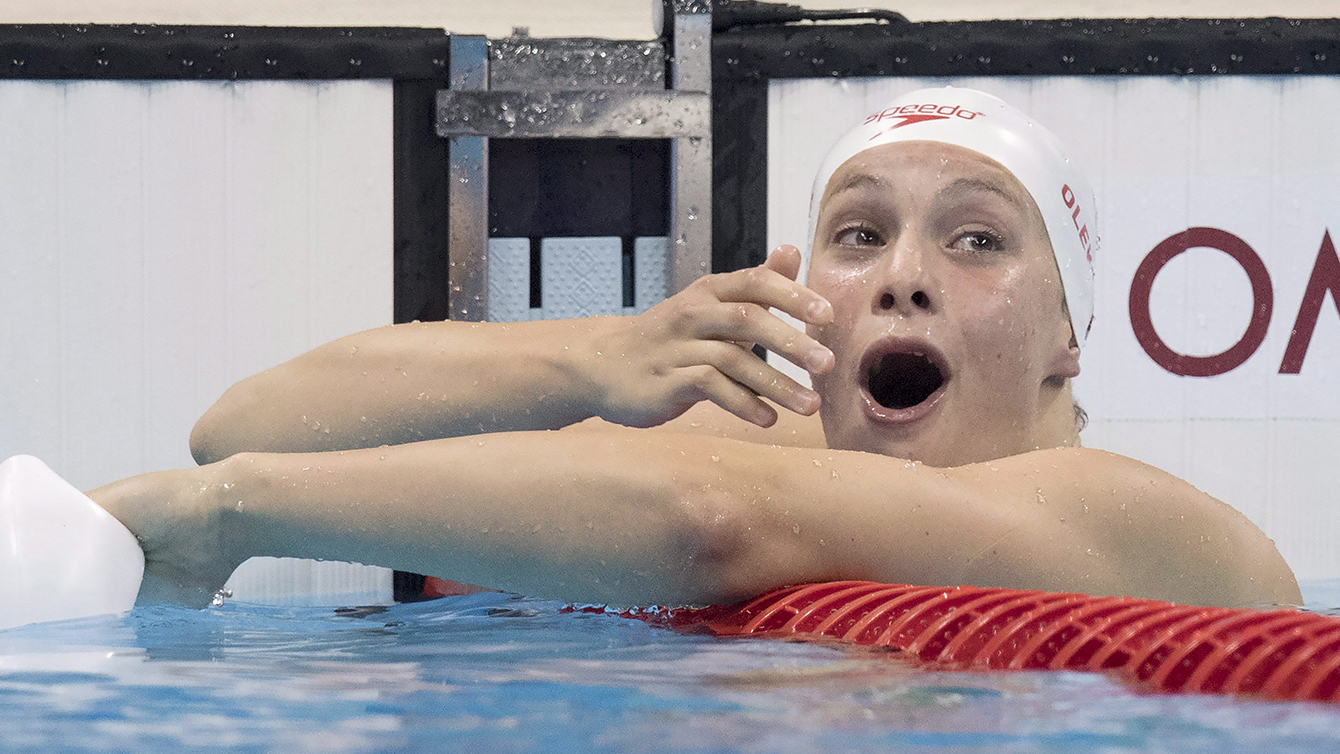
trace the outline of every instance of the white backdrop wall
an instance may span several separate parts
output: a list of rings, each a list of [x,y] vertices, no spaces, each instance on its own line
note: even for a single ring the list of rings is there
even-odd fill
[[[392,322],[392,143],[390,82],[72,82],[0,81],[0,384],[0,459],[20,452],[36,455],[82,490],[144,471],[191,466],[187,437],[195,420],[234,382],[334,338]],[[253,600],[386,601],[391,593],[390,571],[337,564],[249,562],[229,583],[239,595]]]
[[[0,333],[0,455],[36,454],[74,484],[84,489],[138,472],[192,465],[186,439],[195,420],[235,381],[338,336],[392,321],[391,108],[389,82],[294,83],[278,82],[7,82],[0,85]]]
[[[934,79],[902,78],[774,81],[769,94],[769,244],[804,244],[811,182],[824,153],[841,133],[898,95],[924,86],[961,85],[996,93],[1056,132],[1091,179],[1098,198],[1101,242],[1097,263],[1097,315],[1075,391],[1092,419],[1083,442],[1138,458],[1176,474],[1241,510],[1273,537],[1301,579],[1340,577],[1340,496],[1334,485],[1340,446],[1340,320],[1332,292],[1325,297],[1299,374],[1281,374],[1282,360],[1327,232],[1340,230],[1340,143],[1332,126],[1340,116],[1340,77],[1173,77]],[[1197,225],[1222,229],[1246,241],[1263,262],[1274,293],[1274,309],[1264,341],[1242,365],[1214,377],[1180,377],[1156,363],[1136,339],[1127,304],[1137,266],[1164,239]],[[1222,352],[1240,339],[1253,315],[1253,294],[1244,269],[1223,252],[1199,246],[1171,260],[1156,276],[1148,303],[1154,328],[1171,349],[1201,357]],[[1340,274],[1322,278],[1340,288]]]

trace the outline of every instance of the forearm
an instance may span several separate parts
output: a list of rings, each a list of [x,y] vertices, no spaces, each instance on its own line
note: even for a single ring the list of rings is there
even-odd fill
[[[506,324],[441,322],[398,325],[357,333],[322,346],[236,384],[201,418],[191,436],[192,451],[199,463],[213,462],[239,452],[313,452],[366,447],[480,433],[557,428],[592,416],[596,396],[580,368],[584,336],[594,319]]]
[[[705,547],[682,492],[694,477],[677,436],[623,437],[535,432],[448,439],[384,448],[321,454],[242,454],[226,461],[215,485],[241,557],[264,555],[349,560],[444,576],[506,590],[570,600],[631,604],[695,602],[704,599],[696,562]]]

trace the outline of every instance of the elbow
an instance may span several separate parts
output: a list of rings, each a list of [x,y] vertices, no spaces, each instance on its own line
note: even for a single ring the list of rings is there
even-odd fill
[[[731,580],[728,575],[737,567],[748,544],[738,502],[728,493],[716,490],[694,490],[681,493],[677,499],[680,516],[680,546],[683,551],[685,602],[699,604],[717,604],[730,601],[730,590],[726,586]]]
[[[215,437],[213,423],[207,419],[210,419],[208,412],[194,427],[191,432],[189,442],[191,455],[197,465],[203,466],[226,458],[227,454],[223,452]]]
[[[784,586],[816,580],[804,564],[812,562],[801,550],[801,541],[789,526],[779,526],[776,516],[768,516],[763,503],[741,493],[716,489],[688,491],[680,495],[679,502],[685,569],[683,574],[684,602],[694,604],[731,604]]]
[[[243,419],[247,414],[245,406],[247,401],[244,383],[238,383],[227,390],[222,397],[201,416],[192,429],[189,441],[191,455],[198,465],[205,465],[223,460],[239,452],[255,449],[245,447],[241,440],[244,433],[241,426]]]

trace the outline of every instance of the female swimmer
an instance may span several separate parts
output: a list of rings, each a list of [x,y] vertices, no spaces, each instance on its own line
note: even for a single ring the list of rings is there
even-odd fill
[[[939,585],[967,584],[1134,596],[1213,605],[1298,604],[1297,582],[1271,541],[1238,512],[1174,477],[1126,457],[1079,447],[1079,412],[1070,394],[1092,309],[1093,200],[1054,137],[1008,105],[980,92],[949,88],[911,93],[866,119],[836,145],[816,180],[805,286],[799,250],[781,246],[758,268],[707,276],[640,316],[510,324],[414,323],[350,335],[237,384],[200,420],[190,440],[200,468],[144,474],[89,493],[141,538],[150,575],[181,589],[178,598],[205,599],[249,556],[265,555],[358,561],[564,600],[626,604],[726,603],[789,584],[844,579]],[[750,353],[756,342],[811,372],[814,388],[799,385]],[[808,326],[799,332],[768,311],[784,310]]]

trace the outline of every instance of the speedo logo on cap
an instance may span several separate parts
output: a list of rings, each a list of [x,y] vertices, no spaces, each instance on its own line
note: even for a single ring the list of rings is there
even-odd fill
[[[864,121],[864,125],[890,120],[898,121],[884,129],[884,132],[916,123],[954,118],[971,120],[984,114],[980,112],[964,109],[957,105],[928,103],[926,104],[912,104],[889,108],[871,115]]]

